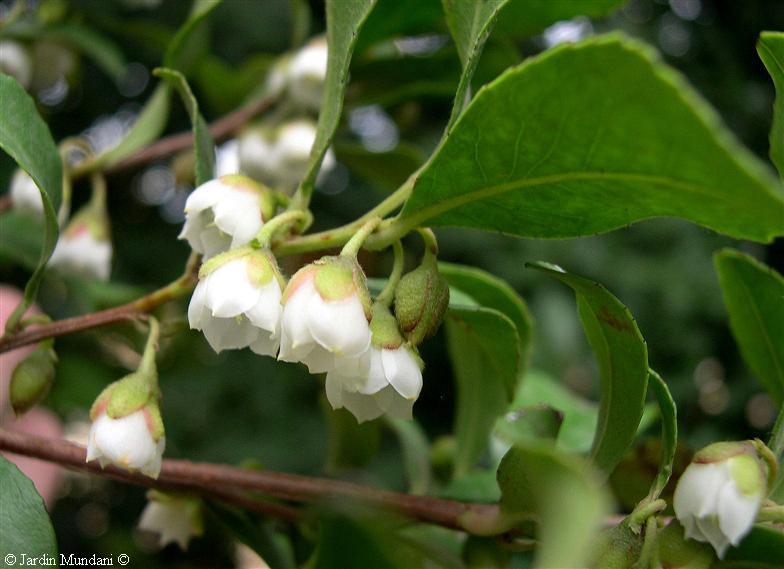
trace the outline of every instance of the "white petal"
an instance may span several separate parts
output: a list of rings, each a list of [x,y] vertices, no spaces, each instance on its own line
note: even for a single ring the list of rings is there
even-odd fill
[[[280,302],[282,294],[279,283],[274,277],[269,283],[259,288],[259,298],[254,306],[244,312],[250,321],[256,326],[277,335],[279,331],[282,309]]]
[[[231,238],[221,231],[214,225],[209,225],[202,230],[200,234],[200,239],[202,248],[201,252],[206,260],[218,254],[226,251],[230,248],[231,242]]]
[[[301,357],[312,349],[314,340],[307,325],[307,318],[308,300],[312,295],[317,294],[311,282],[304,282],[288,299],[282,310],[281,325],[282,334],[280,359],[284,361],[301,361]]]
[[[716,502],[718,491],[727,480],[727,474],[721,466],[716,464],[699,464],[691,463],[681,477],[676,487],[673,504],[677,519],[682,519],[690,515],[696,517],[702,517],[716,512]]]
[[[311,373],[314,374],[329,372],[335,368],[335,357],[333,353],[328,351],[316,344],[311,344],[309,349],[306,354],[300,357],[298,361],[306,365]]]
[[[365,375],[366,379],[365,383],[360,390],[361,393],[368,395],[376,393],[389,385],[384,370],[382,359],[382,349],[372,346],[367,351],[367,359],[369,363],[367,371]]]
[[[407,420],[411,421],[414,401],[406,399],[399,394],[395,389],[390,386],[380,391],[373,396],[381,409],[390,417]]]
[[[401,346],[395,350],[382,350],[381,356],[383,364],[384,372],[388,381],[397,391],[403,397],[410,400],[417,400],[422,387],[422,374],[417,363],[407,348],[403,346]]]
[[[205,278],[207,290],[205,303],[215,317],[225,318],[238,316],[249,310],[258,302],[261,295],[260,290],[251,283],[247,271],[247,263],[245,259],[241,258],[227,262],[216,269]]]
[[[259,331],[246,319],[240,317],[230,318],[217,318],[213,317],[204,325],[202,330],[210,346],[218,353],[225,349],[240,349],[248,346],[258,338]]]
[[[320,345],[334,354],[347,356],[358,355],[367,350],[370,344],[371,336],[369,326],[361,303],[358,297],[354,295],[339,301],[325,301],[316,293],[310,297],[307,308],[307,321],[308,327],[313,337]]]
[[[218,179],[213,179],[203,184],[194,190],[187,198],[184,208],[186,214],[194,214],[211,208],[221,200],[222,200],[228,191],[228,187]]]
[[[213,208],[215,224],[223,233],[232,236],[232,248],[244,245],[251,241],[263,226],[261,214],[259,195],[254,191],[231,190]]]
[[[755,497],[746,497],[739,492],[735,483],[731,480],[722,489],[719,496],[718,512],[721,531],[733,545],[738,545],[743,537],[751,530],[757,515],[761,500],[761,496]]]
[[[338,409],[343,407],[343,392],[340,378],[333,373],[328,373],[326,378],[325,385],[326,395],[329,402],[333,409]]]
[[[206,318],[212,317],[205,304],[207,292],[207,286],[206,279],[202,279],[197,284],[190,301],[188,309],[188,315],[189,325],[191,329],[202,330]]]
[[[345,408],[353,414],[359,423],[375,419],[383,414],[383,410],[380,408],[374,395],[365,395],[358,393],[350,393],[344,391],[342,397]]]
[[[713,515],[708,517],[697,519],[697,525],[707,540],[713,547],[720,559],[723,558],[726,551],[730,543],[720,529],[717,516]]]
[[[250,344],[250,349],[255,353],[261,355],[274,357],[276,356],[280,345],[280,341],[277,337],[267,334],[266,331],[261,330],[259,332],[257,340]]]
[[[216,149],[215,172],[216,177],[220,177],[226,175],[235,174],[240,172],[239,159],[239,144],[237,139],[232,139],[223,144]]]
[[[118,419],[111,419],[105,414],[96,419],[92,438],[97,449],[98,456],[102,456],[116,465],[135,470],[141,469],[160,458],[159,451],[160,444],[153,440],[148,427],[144,413],[140,410]]]

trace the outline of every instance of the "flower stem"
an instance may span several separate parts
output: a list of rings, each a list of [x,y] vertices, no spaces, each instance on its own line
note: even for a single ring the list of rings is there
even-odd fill
[[[148,318],[149,324],[149,332],[138,371],[151,378],[157,378],[155,359],[157,350],[160,333],[160,327],[158,321],[155,317],[151,316]]]
[[[253,240],[252,245],[256,249],[269,247],[274,235],[296,222],[302,222],[305,226],[312,219],[312,215],[309,211],[299,209],[284,212],[276,216],[266,223],[264,225]]]
[[[405,254],[400,240],[394,242],[392,246],[394,256],[393,267],[385,287],[377,297],[376,301],[383,304],[388,307],[391,303],[394,297],[395,290],[401,278],[405,261]]]
[[[356,257],[356,256],[371,233],[378,227],[381,222],[381,217],[374,217],[364,223],[364,225],[350,238],[341,251],[341,255]]]

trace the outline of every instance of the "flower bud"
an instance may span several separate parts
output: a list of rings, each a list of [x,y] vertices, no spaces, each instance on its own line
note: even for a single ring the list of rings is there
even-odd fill
[[[199,280],[189,305],[188,316],[191,329],[201,330],[211,346],[216,352],[226,349],[238,349],[246,347],[261,355],[276,356],[280,343],[281,300],[284,282],[274,257],[268,250],[255,250],[248,247],[229,251],[212,258],[203,265],[199,274]]]
[[[263,226],[275,213],[276,204],[274,196],[269,189],[242,175],[227,175],[207,182],[194,190],[187,199],[185,206],[186,221],[178,238],[187,240],[192,249],[208,258],[222,252],[248,244]]]
[[[337,366],[355,366],[370,345],[371,337],[369,322],[371,318],[370,297],[364,273],[355,258],[343,256],[325,257],[299,270],[289,282],[283,296],[283,309],[281,325],[281,347],[279,360],[304,363],[312,373],[328,372]]]
[[[39,218],[43,218],[43,203],[40,191],[32,178],[23,170],[17,169],[13,176],[10,186],[10,194],[14,209],[30,213]]]
[[[239,157],[240,171],[277,189],[289,191],[293,190],[306,174],[310,159],[310,153],[316,138],[316,124],[308,119],[299,119],[282,124],[276,129],[265,127],[258,127],[245,131],[239,141]],[[320,176],[335,166],[335,158],[331,149],[325,154],[321,167]]]
[[[766,490],[767,483],[766,464],[760,456],[753,441],[738,442],[724,442],[712,444],[698,452],[679,480],[675,492],[673,506],[678,519],[684,527],[686,537],[711,544],[719,557],[723,557],[730,544],[737,546],[753,525]]]
[[[138,522],[139,529],[159,534],[159,547],[163,548],[169,543],[176,543],[185,552],[192,537],[203,535],[202,503],[200,499],[194,496],[166,493],[150,489],[147,494],[148,502]]]
[[[32,60],[26,48],[17,42],[9,40],[2,40],[0,43],[0,72],[14,77],[23,87],[27,88],[30,84],[32,78],[33,72]]]
[[[395,313],[401,329],[408,340],[413,345],[418,345],[426,338],[433,335],[437,330],[441,323],[449,302],[449,287],[446,281],[439,273],[435,257],[427,253],[420,267],[402,277],[395,291]]]
[[[292,58],[287,67],[289,94],[293,102],[302,106],[316,111],[320,109],[323,97],[324,83],[326,78],[328,57],[328,48],[326,38],[320,37],[312,40],[298,51]]]
[[[104,208],[91,203],[78,211],[61,234],[55,249],[49,261],[49,266],[64,273],[80,275],[102,281],[109,279],[111,269],[112,247],[109,230],[109,222]]]
[[[90,415],[92,422],[88,438],[87,461],[98,459],[102,467],[110,463],[129,470],[137,470],[150,477],[157,478],[160,471],[162,456],[165,445],[164,429],[158,402],[159,396],[156,379],[149,377],[149,373],[155,373],[154,369],[137,371],[109,385],[99,396],[91,408]]]
[[[370,347],[355,365],[342,365],[328,371],[326,381],[327,397],[334,410],[345,406],[360,422],[374,419],[385,413],[396,418],[411,419],[413,406],[422,388],[422,362],[415,349],[405,343],[394,317],[386,306],[376,302],[373,306],[370,328],[372,336]]]
[[[52,347],[53,342],[49,340],[40,343],[35,350],[19,363],[12,373],[9,389],[10,401],[15,413],[19,415],[27,411],[44,398],[49,391],[54,380],[55,371],[56,355]]]

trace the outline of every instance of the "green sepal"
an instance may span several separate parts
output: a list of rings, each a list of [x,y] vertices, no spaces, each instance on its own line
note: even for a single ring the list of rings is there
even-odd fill
[[[98,241],[108,241],[110,238],[110,225],[108,215],[104,207],[96,206],[92,203],[88,203],[73,215],[66,228],[63,232],[63,236],[70,239],[75,237],[86,229],[94,239]]]
[[[49,391],[53,383],[55,374],[56,354],[52,347],[53,342],[49,340],[40,343],[37,348],[18,364],[12,373],[9,389],[10,402],[14,411],[17,415],[23,414],[43,399]]]
[[[449,302],[449,287],[447,282],[439,273],[435,255],[426,254],[420,266],[402,277],[395,291],[395,314],[401,329],[409,342],[413,345],[418,345],[426,338],[435,334],[442,321]]]
[[[150,429],[150,433],[154,441],[160,440],[165,434],[164,426],[157,398],[152,398],[144,408],[145,416]]]
[[[372,305],[372,319],[370,324],[370,328],[372,336],[372,344],[376,347],[383,349],[393,350],[399,348],[405,340],[400,332],[397,320],[385,304],[377,302]]]
[[[355,258],[348,255],[326,256],[313,263],[316,268],[314,279],[314,285],[317,291],[324,300],[331,301],[337,301],[345,299],[354,294],[358,296],[368,320],[372,319],[371,298],[364,272]]]
[[[696,453],[691,461],[700,464],[707,464],[724,461],[737,456],[745,454],[756,455],[756,450],[750,442],[746,441],[723,441],[708,445]]]
[[[90,412],[90,419],[94,420],[104,411],[111,419],[117,419],[128,415],[151,403],[157,408],[157,400],[159,396],[157,385],[157,373],[153,372],[153,378],[149,373],[135,372],[115,382],[106,387],[94,402]],[[159,420],[161,414],[157,411]]]
[[[245,246],[227,251],[216,255],[204,262],[202,264],[199,270],[199,279],[203,279],[210,274],[223,265],[247,255],[251,254],[254,250],[249,246]]]

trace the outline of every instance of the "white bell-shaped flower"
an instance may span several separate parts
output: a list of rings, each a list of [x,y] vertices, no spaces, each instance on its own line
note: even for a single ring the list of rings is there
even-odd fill
[[[33,70],[32,59],[25,47],[15,41],[7,40],[2,40],[0,43],[0,72],[14,77],[23,87],[27,88],[30,84],[33,74]]]
[[[328,56],[327,38],[319,37],[312,40],[297,52],[293,56],[287,67],[289,95],[294,102],[307,108],[317,110],[321,107],[327,70]]]
[[[43,213],[43,203],[40,191],[31,176],[21,169],[17,169],[12,178],[10,186],[10,194],[14,209],[32,213],[38,217],[42,217]]]
[[[149,419],[145,409],[140,409],[128,415],[114,419],[103,413],[93,420],[88,439],[87,461],[98,460],[102,467],[113,464],[129,470],[137,470],[150,477],[157,478],[160,471],[162,456],[165,446],[165,437],[162,436],[156,440],[149,426]]]
[[[276,261],[269,251],[242,248],[219,255],[204,264],[200,273],[200,279],[192,296],[188,311],[188,316],[191,329],[201,330],[212,348],[217,352],[226,349],[238,349],[246,347],[261,355],[276,356],[280,342],[281,303],[283,283]]]
[[[316,126],[313,121],[306,119],[299,119],[282,124],[277,130],[261,127],[248,130],[240,137],[239,148],[240,171],[277,189],[289,191],[293,190],[306,174],[310,158],[310,153],[316,138]],[[319,173],[320,178],[335,167],[336,161],[333,151],[328,149],[323,159]]]
[[[369,325],[370,315],[370,301],[364,274],[355,259],[341,256],[337,257],[326,257],[301,269],[294,276],[289,283],[284,294],[281,327],[281,346],[279,360],[304,363],[313,374],[327,372],[336,368],[347,369],[360,365],[363,356],[370,346],[371,336]]]
[[[77,215],[60,237],[47,266],[66,274],[74,274],[106,282],[110,277],[112,253],[112,245],[108,237],[108,233],[103,224]]]
[[[760,460],[752,442],[718,443],[708,446],[696,455],[679,480],[675,492],[673,506],[678,519],[684,527],[686,537],[711,544],[719,557],[723,558],[729,545],[737,546],[753,525],[765,493],[766,483],[765,464]]]
[[[239,141],[236,139],[231,139],[216,148],[215,173],[217,178],[227,175],[240,174],[239,153]]]
[[[197,498],[183,495],[167,494],[153,490],[148,492],[148,502],[138,522],[139,529],[159,534],[159,545],[162,549],[169,543],[177,543],[182,550],[186,550],[192,537],[203,535],[203,521],[201,511],[201,501]]]
[[[195,189],[188,198],[185,205],[185,223],[178,238],[187,240],[193,250],[208,258],[232,248],[240,247],[247,244],[254,238],[265,222],[274,215],[275,201],[269,190],[245,176],[237,175],[228,175],[209,181]]]

